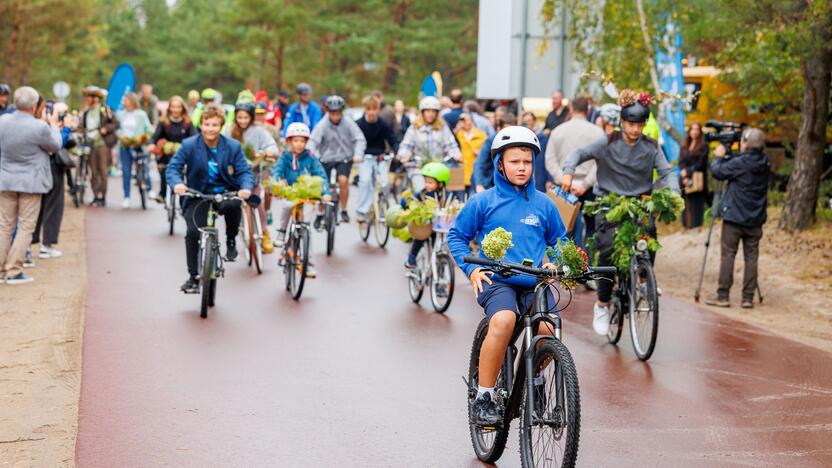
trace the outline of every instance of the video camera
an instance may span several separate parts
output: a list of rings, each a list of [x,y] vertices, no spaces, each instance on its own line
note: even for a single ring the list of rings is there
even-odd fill
[[[739,124],[731,122],[725,122],[714,120],[708,120],[704,126],[706,128],[713,128],[715,131],[705,132],[704,134],[705,142],[711,142],[716,141],[727,147],[725,148],[730,148],[733,143],[741,141],[742,133],[747,124]]]

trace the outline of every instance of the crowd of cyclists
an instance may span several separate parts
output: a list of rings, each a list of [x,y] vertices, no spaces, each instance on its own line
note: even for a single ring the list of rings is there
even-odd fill
[[[191,190],[205,194],[235,193],[218,204],[216,211],[225,218],[225,261],[234,261],[239,255],[237,241],[242,204],[251,201],[264,228],[259,247],[267,256],[283,246],[293,203],[278,200],[277,221],[273,223],[270,184],[282,181],[293,185],[302,174],[318,176],[326,181],[312,227],[323,230],[323,205],[331,202],[336,191],[340,223],[350,223],[350,188],[356,183],[355,223],[367,223],[377,181],[387,197],[393,168],[404,175],[412,192],[398,197],[397,203],[433,198],[441,209],[453,198],[465,203],[447,234],[447,249],[471,283],[489,324],[480,353],[476,398],[471,402],[471,423],[489,427],[498,424],[504,411],[494,393],[500,367],[518,318],[536,283],[532,278],[503,277],[464,259],[477,254],[477,246],[489,231],[501,226],[515,235],[506,260],[537,267],[556,268],[545,257],[546,248],[570,237],[577,239],[596,232],[600,265],[609,265],[615,226],[601,218],[578,223],[578,233],[568,232],[553,201],[545,192],[555,189],[581,197],[611,193],[634,197],[649,194],[654,187],[678,188],[677,179],[655,140],[643,134],[650,110],[638,100],[618,109],[590,108],[586,97],[578,96],[568,109],[555,109],[542,129],[532,113],[524,113],[520,120],[504,107],[498,107],[489,118],[475,101],[463,101],[462,91],[453,90],[448,97],[422,96],[416,110],[408,110],[401,100],[390,106],[379,91],[362,98],[359,116],[349,112],[345,99],[334,94],[315,101],[311,86],[303,82],[296,86],[297,101],[290,105],[284,91],[272,102],[264,92],[240,91],[232,107],[219,104],[219,92],[209,88],[169,98],[161,114],[151,86],[125,96],[122,110],[114,111],[102,103],[107,92],[91,85],[83,90],[84,107],[73,127],[89,147],[92,188],[91,206],[106,206],[107,174],[123,176],[123,207],[129,208],[135,151],[152,160],[160,175],[155,200],[169,205],[177,195],[187,224],[185,247],[188,276],[180,290],[192,294],[200,292],[199,271],[200,228],[206,225],[209,206],[186,196]],[[545,151],[562,146],[556,127],[571,119],[591,121],[591,145],[570,146],[558,155],[555,169]],[[593,326],[598,335],[608,334],[612,280],[598,283]],[[413,269],[424,240],[414,240],[404,262],[406,270]],[[306,277],[317,276],[310,262]],[[112,150],[118,146],[120,159],[111,158]],[[591,176],[584,168],[592,161]]]

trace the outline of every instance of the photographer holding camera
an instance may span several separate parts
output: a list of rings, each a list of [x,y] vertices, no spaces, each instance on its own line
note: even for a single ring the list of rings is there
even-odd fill
[[[726,185],[719,208],[719,214],[723,221],[721,237],[721,257],[719,283],[716,297],[706,299],[705,304],[721,307],[730,307],[729,294],[733,281],[734,260],[741,240],[743,244],[744,272],[741,307],[752,308],[754,292],[757,288],[757,264],[759,252],[759,243],[763,234],[762,227],[766,220],[767,195],[770,167],[769,159],[763,152],[765,141],[763,132],[756,128],[748,128],[743,131],[740,141],[740,153],[727,155],[724,144],[718,146],[714,152],[715,158],[711,166],[712,176],[719,181],[725,181]]]

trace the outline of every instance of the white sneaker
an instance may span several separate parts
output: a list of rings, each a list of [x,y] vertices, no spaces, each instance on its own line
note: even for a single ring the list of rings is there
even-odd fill
[[[130,208],[130,200],[126,198],[126,199],[123,200],[122,204],[122,208],[126,208],[124,209]]]
[[[596,303],[595,302],[594,309],[593,328],[595,332],[599,335],[607,335],[609,331],[609,326],[610,314],[609,307],[603,307]]]
[[[54,248],[48,246],[42,245],[39,254],[39,258],[44,259],[53,258],[57,258],[62,256],[62,252]]]

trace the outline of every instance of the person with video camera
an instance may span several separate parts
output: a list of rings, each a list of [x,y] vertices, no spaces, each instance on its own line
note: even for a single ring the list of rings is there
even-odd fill
[[[753,298],[757,287],[757,265],[759,253],[759,244],[763,234],[762,227],[767,218],[767,196],[770,168],[768,157],[764,154],[765,140],[763,132],[756,128],[748,128],[743,131],[740,141],[740,153],[727,155],[724,144],[719,146],[714,151],[715,158],[710,168],[714,179],[726,182],[719,208],[719,215],[723,220],[721,236],[721,256],[719,282],[716,296],[705,300],[705,304],[721,307],[730,307],[729,294],[733,281],[734,262],[740,241],[742,241],[744,258],[744,271],[741,308],[753,308]]]

